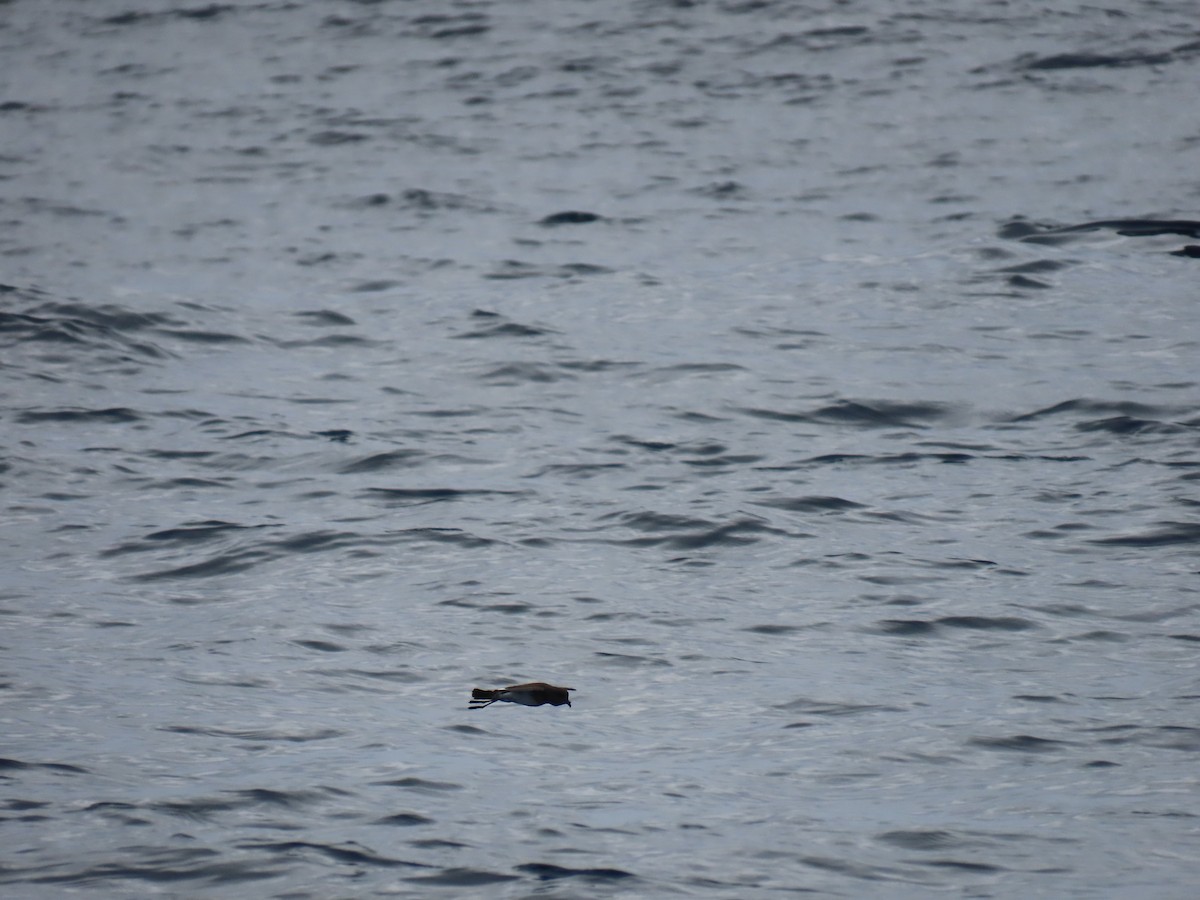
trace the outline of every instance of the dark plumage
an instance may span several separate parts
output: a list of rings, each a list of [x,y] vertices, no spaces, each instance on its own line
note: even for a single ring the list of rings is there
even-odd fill
[[[470,709],[484,708],[498,701],[515,703],[528,706],[538,706],[546,704],[557,706],[566,705],[570,708],[571,704],[568,692],[575,688],[559,687],[541,682],[535,682],[491,690],[476,688],[472,690],[472,699],[469,705]]]

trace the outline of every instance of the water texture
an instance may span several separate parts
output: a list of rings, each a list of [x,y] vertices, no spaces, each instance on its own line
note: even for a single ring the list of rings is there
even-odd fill
[[[1200,397],[1200,127],[1194,114],[1200,47],[1194,3],[967,3],[625,2],[53,3],[0,3],[0,890],[7,897],[921,897],[1192,897],[1198,880]],[[573,707],[466,709],[471,689],[536,680],[574,686]]]

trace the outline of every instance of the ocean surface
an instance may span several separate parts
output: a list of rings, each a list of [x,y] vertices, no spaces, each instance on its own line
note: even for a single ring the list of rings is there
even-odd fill
[[[1200,25],[1194,0],[802,2],[779,0],[200,2],[11,0],[0,8],[0,893],[6,898],[779,898],[1194,898],[1200,875]],[[573,708],[467,707],[471,689],[538,680],[575,687]]]

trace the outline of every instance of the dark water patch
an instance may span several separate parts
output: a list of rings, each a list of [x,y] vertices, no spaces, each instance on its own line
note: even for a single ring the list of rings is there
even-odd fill
[[[822,871],[826,871],[857,880],[872,882],[889,882],[894,881],[911,882],[912,878],[911,874],[893,867],[862,864],[845,859],[819,856],[801,856],[798,861],[803,864]]]
[[[466,498],[496,496],[528,496],[530,492],[524,491],[440,488],[409,489],[395,488],[368,488],[365,493],[370,497],[384,500],[388,506],[411,506],[458,500]]]
[[[351,532],[317,531],[270,540],[260,540],[252,546],[228,549],[200,561],[141,573],[130,576],[134,581],[149,582],[163,580],[194,579],[215,577],[238,573],[269,562],[302,553],[326,552],[350,549],[361,554],[369,552],[369,548],[391,546],[397,544],[433,542],[472,550],[494,544],[493,540],[479,537],[455,528],[421,527],[397,530],[374,536]],[[145,549],[136,544],[115,548],[114,553],[129,552],[130,548]]]
[[[239,849],[265,851],[273,855],[285,858],[315,854],[326,857],[336,862],[361,866],[368,866],[390,868],[404,867],[419,868],[433,868],[426,864],[382,856],[369,850],[356,842],[351,841],[341,844],[329,844],[306,841],[271,842],[267,841],[244,841],[236,845]]]
[[[436,794],[463,790],[464,786],[458,783],[428,780],[412,776],[408,776],[398,779],[375,781],[370,783],[379,786],[395,787],[420,793]]]
[[[746,371],[745,367],[736,364],[726,363],[685,363],[651,368],[640,374],[636,377],[656,384],[696,377],[702,377],[710,375],[717,376],[730,373],[742,372]]]
[[[593,654],[600,658],[605,664],[628,668],[655,667],[671,667],[672,663],[664,659],[647,656],[598,651]]]
[[[652,533],[673,533],[682,529],[696,529],[712,527],[713,523],[707,520],[692,517],[647,511],[629,512],[608,513],[600,517],[600,521],[615,521],[625,527],[640,531]]]
[[[654,452],[660,452],[672,450],[678,448],[680,445],[674,442],[644,439],[638,439],[625,435],[617,435],[610,439],[613,441],[637,448]]]
[[[480,374],[480,380],[492,385],[503,386],[515,386],[523,384],[546,384],[576,380],[575,376],[556,367],[533,363],[508,363],[491,368]]]
[[[578,869],[543,863],[528,863],[514,867],[519,871],[532,875],[542,881],[556,880],[564,878],[582,878],[586,880],[605,881],[614,881],[637,877],[632,873],[624,870],[612,868],[582,868]]]
[[[29,875],[23,879],[31,883],[91,886],[132,881],[162,884],[194,881],[216,886],[238,884],[280,877],[286,870],[250,860],[242,860],[208,863],[203,861],[220,855],[215,851],[201,848],[172,849],[133,846],[122,848],[144,862],[140,865],[108,863],[67,872],[39,875]]]
[[[24,424],[35,424],[47,422],[58,422],[87,425],[98,424],[126,424],[142,421],[143,416],[131,409],[123,407],[99,409],[70,408],[40,411],[25,411],[17,414],[15,421]]]
[[[84,768],[68,764],[57,763],[29,762],[11,758],[0,758],[0,773],[11,772],[21,770],[42,770],[64,775],[89,774],[89,770]]]
[[[219,520],[204,520],[146,534],[136,542],[123,544],[103,551],[99,554],[102,558],[133,552],[143,552],[149,550],[158,550],[168,546],[187,547],[208,542],[216,538],[245,531],[279,527],[272,525],[245,526]]]
[[[1005,867],[990,864],[965,861],[941,859],[943,860],[932,860],[918,861],[918,864],[941,868],[948,868],[975,873],[990,873],[1006,871]]]
[[[1200,221],[1190,220],[1122,219],[1096,221],[1055,229],[1057,233],[1086,232],[1106,229],[1115,231],[1122,236],[1140,237],[1166,235],[1179,235],[1200,239]]]
[[[763,535],[790,536],[787,532],[770,526],[757,519],[740,519],[729,523],[721,524],[704,523],[687,532],[676,532],[658,537],[648,537],[629,539],[613,539],[608,542],[616,544],[639,547],[662,547],[670,549],[696,550],[717,547],[734,547],[757,543]]]
[[[876,455],[843,453],[825,454],[801,460],[799,466],[852,464],[871,465],[912,465],[927,462],[955,465],[968,463],[976,459],[975,455],[963,453],[929,453],[907,452],[895,454],[880,454]],[[1013,456],[1004,459],[1019,459],[1023,457]]]
[[[344,732],[333,729],[287,730],[286,729],[252,728],[244,729],[174,725],[176,726],[161,726],[158,730],[171,733],[233,739],[242,741],[304,743],[325,740],[341,736]]]
[[[1086,641],[1118,644],[1129,642],[1134,639],[1131,635],[1116,631],[1104,629],[1098,629],[1079,634],[1055,639],[1051,643],[1067,644]]]
[[[42,809],[52,805],[44,801],[37,801],[13,798],[0,800],[0,808],[6,811],[19,812],[23,812],[36,809]],[[100,806],[103,804],[94,804],[84,809],[89,809]],[[133,808],[131,804],[123,804],[129,808]]]
[[[357,324],[355,320],[345,314],[332,310],[322,309],[320,310],[308,310],[296,312],[292,315],[302,320],[304,324],[313,326],[326,327],[352,326]]]
[[[501,604],[494,604],[478,607],[486,611],[498,612],[509,615],[518,615],[531,612],[538,611],[538,607],[534,605],[525,603],[505,603]],[[557,614],[547,610],[539,613],[542,616],[552,616]]]
[[[421,839],[411,840],[406,842],[415,848],[438,850],[445,849],[461,849],[469,846],[463,843],[450,840],[433,838],[435,839]]]
[[[937,633],[937,627],[934,622],[925,620],[887,619],[878,622],[875,627],[880,633],[891,636],[910,637],[921,637],[932,636]]]
[[[864,504],[834,496],[811,495],[789,498],[778,498],[759,501],[754,501],[755,505],[780,509],[796,512],[814,512],[818,513],[843,512],[848,510],[864,508]]]
[[[1044,259],[1022,263],[996,269],[995,272],[1003,274],[1019,274],[1023,275],[1042,274],[1059,271],[1076,264],[1068,261]]]
[[[1020,694],[1013,695],[1013,699],[1026,702],[1039,703],[1057,703],[1066,702],[1063,698],[1052,695],[1041,695]]]
[[[738,454],[729,454],[720,456],[697,459],[682,459],[684,465],[696,467],[746,466],[760,461],[765,458],[758,455]]]
[[[375,824],[399,827],[411,827],[424,825],[435,824],[435,820],[426,817],[415,813],[397,813],[375,820]]]
[[[379,345],[383,342],[356,335],[344,334],[333,334],[305,340],[273,340],[272,343],[281,348],[286,350],[305,348],[365,348]],[[305,398],[288,401],[309,403],[322,401]],[[346,402],[344,401],[323,401],[327,402]]]
[[[977,630],[989,630],[1014,632],[1034,629],[1038,627],[1035,623],[1027,619],[1016,617],[953,616],[938,618],[936,624],[950,627]]]
[[[340,465],[336,471],[340,474],[357,474],[387,471],[392,469],[413,467],[422,463],[428,459],[428,454],[422,451],[413,449],[400,449],[378,453],[374,453],[351,462]]]
[[[543,336],[556,333],[551,329],[532,326],[510,321],[498,321],[479,328],[453,335],[455,339],[527,338]]]
[[[1035,539],[1059,540],[1073,537],[1081,531],[1091,531],[1095,529],[1093,525],[1082,523],[1064,523],[1051,529],[1039,529],[1026,532],[1024,536]]]
[[[259,788],[239,790],[230,792],[247,807],[264,806],[292,809],[302,808],[324,799],[323,793],[318,791],[306,790],[283,791],[271,789]],[[335,794],[341,792],[333,790]]]
[[[147,582],[182,579],[207,578],[243,572],[261,563],[276,558],[276,554],[257,549],[244,549],[221,553],[200,562],[131,575],[133,581]]]
[[[1027,413],[1010,417],[1007,421],[1014,423],[1033,421],[1050,416],[1079,414],[1092,416],[1097,415],[1139,417],[1149,418],[1160,417],[1170,410],[1133,401],[1099,401],[1084,399],[1074,399],[1065,401]]]
[[[211,345],[234,344],[244,344],[251,343],[250,339],[232,333],[194,329],[173,329],[157,328],[156,333],[164,336],[191,343]]]
[[[324,653],[344,652],[351,649],[343,645],[321,640],[296,640],[291,643],[304,648]]]
[[[838,424],[870,428],[898,427],[911,428],[921,428],[920,420],[936,421],[946,419],[950,409],[941,403],[894,403],[883,401],[861,402],[844,400],[805,412],[792,412],[762,408],[744,407],[735,411],[758,418],[791,423]]]
[[[579,463],[577,464],[554,464],[544,466],[527,477],[532,478],[543,477],[547,475],[589,478],[614,470],[627,468],[625,463]]]
[[[1022,220],[1012,222],[1001,229],[999,236],[1028,243],[1047,245],[1059,245],[1084,239],[1089,233],[1107,229],[1125,237],[1151,237],[1165,235],[1180,235],[1188,237],[1200,237],[1200,222],[1192,220],[1126,219],[1111,219],[1066,226],[1055,226],[1029,222]],[[1196,245],[1187,245],[1169,253],[1174,256],[1187,257],[1194,256],[1190,249]]]
[[[1200,523],[1184,522],[1162,522],[1157,528],[1139,533],[1092,539],[1087,542],[1094,544],[1113,546],[1140,547],[1160,547],[1200,543]]]
[[[905,850],[931,852],[939,851],[954,847],[960,847],[970,843],[952,832],[934,829],[919,829],[915,830],[901,830],[885,832],[875,836],[878,841],[898,847]]]
[[[539,220],[538,224],[547,227],[567,225],[589,224],[604,220],[602,216],[594,213],[582,211],[565,211],[548,215]]]
[[[177,800],[153,802],[146,805],[150,809],[177,818],[198,822],[212,821],[217,814],[231,811],[240,808],[244,808],[247,804],[224,798],[199,798],[190,800]]]
[[[160,23],[173,18],[184,19],[195,21],[214,20],[229,12],[235,11],[237,7],[221,4],[208,4],[210,5],[151,12],[141,11],[129,11],[101,18],[99,22],[106,25],[127,26],[154,23]]]
[[[467,549],[478,549],[494,545],[499,542],[492,539],[480,537],[460,529],[450,528],[422,527],[418,528],[404,529],[390,533],[391,538],[404,542],[431,542],[457,546]]]
[[[408,20],[412,30],[408,34],[425,39],[442,40],[466,37],[477,37],[491,30],[488,17],[485,13],[471,12],[458,14],[448,14],[436,13],[415,16]]]
[[[507,260],[502,263],[500,268],[487,273],[484,277],[491,280],[511,280],[529,278],[553,278],[577,281],[581,277],[611,274],[616,271],[608,267],[586,263],[567,263],[554,266],[545,266],[514,260]]]
[[[641,364],[637,362],[614,360],[600,358],[596,359],[564,360],[557,363],[558,367],[569,372],[600,373],[640,368]]]
[[[821,701],[802,697],[782,704],[776,704],[773,708],[793,713],[802,713],[813,716],[838,717],[859,715],[880,712],[898,712],[903,711],[898,707],[873,704],[857,704]]]
[[[520,876],[511,875],[466,868],[449,868],[436,875],[415,877],[406,880],[412,883],[468,888],[511,881],[520,880]]]
[[[1012,736],[971,738],[967,741],[969,745],[989,750],[1037,753],[1055,752],[1070,746],[1069,742],[1022,734]]]
[[[428,679],[423,675],[405,668],[398,669],[375,670],[356,668],[341,668],[337,669],[321,669],[315,670],[315,674],[327,676],[336,679],[366,679],[401,684],[411,684],[424,682]],[[366,650],[370,651],[374,648],[367,647]]]
[[[364,545],[372,541],[355,532],[323,531],[314,531],[278,539],[272,544],[281,554],[304,553]]]
[[[139,357],[145,360],[158,360],[170,357],[171,353],[152,342],[134,337],[136,333],[161,327],[173,321],[165,315],[138,313],[113,304],[99,304],[92,306],[70,302],[45,301],[45,294],[39,291],[13,288],[8,299],[10,306],[21,301],[31,302],[33,306],[22,312],[11,309],[0,311],[0,349],[14,349],[26,344],[30,349],[42,345],[71,347],[122,354],[115,362]],[[80,356],[71,360],[79,365]]]
[[[765,624],[743,628],[740,630],[752,633],[774,636],[789,635],[808,630],[813,626],[798,626],[774,624]]]
[[[1128,435],[1145,433],[1164,434],[1175,434],[1190,430],[1187,426],[1127,416],[1116,416],[1098,420],[1076,423],[1075,429],[1082,432],[1104,432],[1116,435]]]
[[[1176,58],[1171,51],[1146,53],[1106,54],[1082,51],[1044,56],[1027,55],[1019,58],[1015,64],[1016,68],[1027,71],[1042,71],[1083,68],[1123,68],[1133,66],[1161,65],[1172,61]]]
[[[370,280],[360,281],[349,287],[347,291],[351,293],[378,293],[388,291],[400,286],[402,283],[398,281],[390,279],[372,279]]]
[[[1200,752],[1200,728],[1192,726],[1160,726],[1152,730],[1151,744],[1160,748],[1190,752]]]
[[[317,147],[333,147],[353,144],[370,140],[370,135],[362,132],[354,132],[336,129],[328,129],[312,133],[307,139],[308,143]]]

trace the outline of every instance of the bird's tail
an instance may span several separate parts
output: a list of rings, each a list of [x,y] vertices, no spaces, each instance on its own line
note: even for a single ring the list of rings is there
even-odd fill
[[[493,690],[474,688],[472,691],[472,699],[469,705],[469,709],[477,709],[484,708],[499,700],[504,691],[500,690]]]

